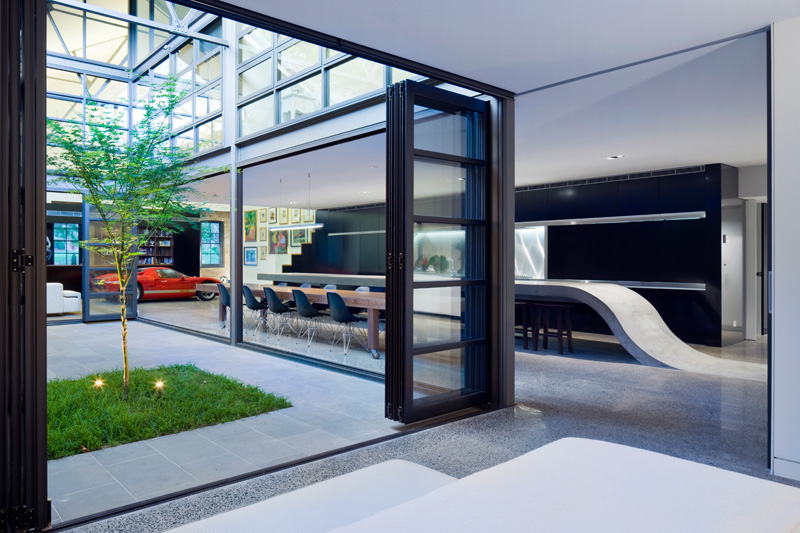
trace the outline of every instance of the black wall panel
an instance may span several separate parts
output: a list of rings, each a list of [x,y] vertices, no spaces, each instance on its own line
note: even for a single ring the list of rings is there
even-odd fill
[[[523,191],[516,193],[516,222],[575,219],[705,211],[705,218],[678,220],[549,226],[547,241],[547,275],[549,279],[586,279],[590,280],[705,283],[706,291],[651,289],[638,291],[659,310],[667,325],[684,341],[715,345],[721,344],[721,178],[724,166],[706,165],[704,172]],[[577,308],[574,323],[577,330],[607,332],[607,328],[593,310]]]

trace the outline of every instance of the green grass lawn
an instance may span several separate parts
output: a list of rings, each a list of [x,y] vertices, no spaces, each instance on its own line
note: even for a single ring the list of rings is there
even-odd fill
[[[48,432],[47,438],[48,459],[55,459],[76,454],[86,450],[95,450],[243,418],[292,406],[287,400],[225,376],[208,373],[192,365],[174,365],[148,369],[131,369],[129,399],[122,400],[122,371],[118,370],[77,379],[60,379],[49,381],[47,390]],[[164,383],[161,389],[156,388],[156,382]],[[96,380],[101,380],[103,385],[96,385]]]

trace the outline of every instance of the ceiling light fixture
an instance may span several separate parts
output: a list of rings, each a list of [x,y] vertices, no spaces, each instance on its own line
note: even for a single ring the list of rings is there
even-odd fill
[[[367,190],[362,190],[364,191],[360,191],[360,193],[358,193],[364,195],[369,194],[369,191]]]
[[[625,157],[624,154],[619,154],[617,155],[613,155],[606,158],[606,159],[610,160],[614,160],[623,158]]]

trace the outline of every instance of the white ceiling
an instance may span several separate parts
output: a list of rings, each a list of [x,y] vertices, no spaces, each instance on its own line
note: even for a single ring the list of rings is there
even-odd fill
[[[311,0],[276,3],[253,0],[235,0],[236,5],[506,89],[520,92],[763,28],[771,22],[800,15],[800,2],[793,0],[744,1],[740,0],[673,0],[663,3],[610,0],[602,2],[498,0],[490,4],[476,0],[405,1],[343,0],[328,10]],[[739,167],[766,164],[766,34],[760,34],[519,96],[516,108],[516,186],[717,162]],[[341,145],[246,171],[260,174],[258,191],[245,179],[245,203],[272,205],[282,178],[282,202],[299,201],[298,207],[308,206],[306,172],[312,172],[312,208],[383,202],[383,187],[376,184],[385,174],[384,137],[380,136]],[[608,161],[607,156],[624,153],[624,159]]]

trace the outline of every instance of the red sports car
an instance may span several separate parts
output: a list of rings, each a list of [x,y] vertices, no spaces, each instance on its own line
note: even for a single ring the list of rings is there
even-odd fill
[[[211,300],[217,295],[213,292],[200,292],[196,290],[196,285],[202,283],[220,283],[220,280],[209,277],[199,277],[187,276],[168,267],[145,267],[138,269],[136,292],[137,301],[143,300],[160,299],[187,298],[195,296],[204,301]],[[118,292],[118,277],[116,273],[96,277],[94,283],[102,286],[108,292]]]

